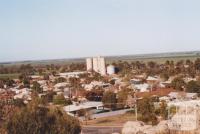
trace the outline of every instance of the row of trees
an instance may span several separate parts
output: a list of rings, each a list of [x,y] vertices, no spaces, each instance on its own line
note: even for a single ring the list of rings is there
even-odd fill
[[[56,64],[40,65],[36,65],[32,66],[31,64],[13,65],[6,65],[8,66],[1,65],[0,68],[0,74],[12,74],[17,73],[34,74],[44,74],[46,72],[51,72],[55,71],[58,72],[56,71],[63,72],[69,71],[82,70],[86,70],[85,64],[83,63],[70,63],[72,64],[67,63],[65,64],[61,64],[63,65],[59,64],[55,65]]]
[[[177,77],[172,81],[171,85],[173,88],[179,91],[184,91],[192,93],[196,93],[200,94],[200,82],[199,80],[195,81],[194,80],[190,81],[187,83],[184,81],[182,77]]]
[[[122,61],[114,63],[113,64],[118,67],[122,76],[128,76],[126,75],[132,76],[133,73],[139,73],[137,74],[145,73],[148,75],[160,75],[165,78],[167,78],[170,76],[172,76],[180,74],[186,74],[192,77],[193,77],[200,72],[200,58],[198,58],[194,61],[188,60],[181,60],[177,62],[167,60],[164,64],[159,64],[153,61],[150,61],[146,63],[144,62],[139,61],[131,62],[122,62]]]

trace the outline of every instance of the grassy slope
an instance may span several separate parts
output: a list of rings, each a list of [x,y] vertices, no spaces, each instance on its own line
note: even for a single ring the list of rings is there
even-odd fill
[[[93,120],[88,121],[87,120],[87,125],[96,126],[113,126],[122,125],[128,121],[135,121],[135,117],[134,114],[127,113],[127,114],[120,115],[107,117],[103,118],[101,118]],[[86,124],[85,120],[83,123],[84,126]]]

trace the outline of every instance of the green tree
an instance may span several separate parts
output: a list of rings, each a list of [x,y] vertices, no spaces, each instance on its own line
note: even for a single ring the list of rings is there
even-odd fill
[[[169,78],[169,74],[166,72],[164,72],[160,74],[160,76],[163,81],[167,81]]]
[[[139,120],[143,121],[144,122],[152,122],[153,125],[157,123],[157,119],[155,113],[155,108],[153,103],[151,99],[146,97],[144,98],[138,102],[137,107],[138,105],[138,111],[141,116],[140,115]]]
[[[24,101],[23,99],[17,99],[13,100],[14,105],[18,107],[24,107],[25,106]]]
[[[56,79],[55,82],[56,83],[61,83],[66,81],[66,79],[62,77],[60,77]]]
[[[5,80],[5,85],[9,87],[10,87],[14,86],[12,85],[15,84],[14,80],[13,80],[9,78],[8,78],[6,79]]]
[[[66,113],[62,111],[57,108],[51,109],[45,107],[37,104],[37,103],[33,104],[30,104],[26,107],[21,109],[20,111],[15,113],[10,120],[9,119],[5,126],[6,128],[7,134],[79,134],[81,130],[80,124],[78,120],[72,117],[67,115]]]
[[[186,90],[187,92],[196,93],[200,94],[200,82],[196,81],[192,81],[188,82],[188,83],[186,87]]]
[[[44,97],[44,99],[48,102],[53,102],[53,98],[55,94],[56,96],[56,92],[52,91],[48,91]]]
[[[200,71],[200,58],[197,58],[195,61],[194,65],[196,70]]]
[[[22,85],[26,88],[30,88],[30,77],[27,76],[27,74],[23,73],[20,75],[19,76],[19,80],[24,84]]]
[[[90,101],[101,101],[103,96],[103,90],[101,89],[94,89],[90,91],[86,91],[85,94],[86,99]]]
[[[168,115],[168,112],[167,105],[166,101],[161,101],[159,108],[155,111],[156,114],[161,116],[164,120],[167,119]]]
[[[4,84],[3,80],[0,80],[0,88],[4,88]]]
[[[116,99],[116,94],[115,93],[111,91],[108,91],[104,93],[103,96],[102,101],[105,107],[111,108],[112,110],[116,108],[117,98]]]
[[[87,126],[87,121],[91,119],[92,112],[88,109],[80,109],[77,114],[78,114],[79,117],[83,116],[85,119],[85,123]]]
[[[44,74],[43,77],[44,80],[49,80],[49,74]]]
[[[156,64],[154,61],[151,61],[147,63],[149,68],[155,68]]]
[[[122,90],[118,92],[117,97],[118,95],[117,100],[118,103],[120,103],[116,106],[119,108],[124,108],[124,106],[125,106],[127,102],[128,96],[130,93],[131,89],[125,88],[123,89]]]
[[[186,85],[184,81],[181,77],[176,77],[176,78],[172,80],[171,85],[175,90],[182,91],[183,90],[185,85]]]
[[[76,97],[77,97],[78,92],[80,89],[81,88],[80,79],[75,77],[71,77],[70,79],[69,77],[69,81],[71,86],[72,92],[74,92]]]
[[[43,90],[42,89],[40,84],[36,81],[33,82],[32,90],[37,93],[42,93]]]
[[[57,105],[69,105],[73,103],[69,100],[66,100],[63,94],[58,94],[60,95],[55,95],[53,98],[53,103]]]

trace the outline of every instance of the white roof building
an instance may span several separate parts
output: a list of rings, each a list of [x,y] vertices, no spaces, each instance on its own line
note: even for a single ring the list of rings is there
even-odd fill
[[[160,101],[164,101],[169,102],[170,100],[170,98],[166,96],[161,97],[159,99]]]
[[[31,96],[30,89],[26,88],[24,88],[22,89],[14,91],[16,92],[16,96],[15,94],[14,99],[22,99],[31,100]]]
[[[191,81],[197,81],[197,79],[196,78],[186,77],[182,79],[187,83]]]
[[[198,94],[196,93],[184,93],[186,94],[182,95],[182,98],[189,99],[194,99],[198,97]],[[177,99],[181,97],[181,96],[180,92],[171,92],[167,95],[172,99]]]
[[[45,80],[41,80],[37,81],[40,85],[46,85],[47,81]]]
[[[56,88],[65,87],[70,84],[66,82],[61,82],[63,83],[58,83],[55,85],[53,86]]]
[[[74,104],[63,107],[64,111],[69,112],[73,112],[78,111],[82,109],[87,109],[94,108],[98,109],[98,108],[103,106],[103,103],[101,102],[90,101],[86,102],[77,104]]]
[[[146,83],[142,84],[137,84],[133,85],[133,88],[140,91],[141,92],[149,92],[150,85]]]
[[[159,79],[155,77],[149,76],[148,77],[146,80],[149,81],[158,81]]]
[[[38,75],[31,75],[33,76],[29,76],[33,79],[40,79],[42,77]]]
[[[81,85],[83,86],[85,90],[89,91],[93,89],[93,88],[97,86],[101,87],[108,86],[111,84],[109,83],[105,83],[101,81],[93,81],[89,84],[85,84]]]
[[[84,71],[79,71],[77,72],[70,72],[60,73],[59,76],[62,77],[68,77],[66,78],[74,77],[78,78],[80,74],[84,74],[88,72]]]

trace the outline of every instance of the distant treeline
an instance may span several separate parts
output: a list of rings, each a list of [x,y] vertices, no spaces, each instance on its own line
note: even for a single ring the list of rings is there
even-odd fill
[[[32,75],[37,74],[41,74],[47,72],[49,73],[53,71],[65,72],[66,71],[73,71],[77,70],[81,71],[82,70],[86,70],[85,64],[83,63],[70,63],[72,64],[62,65],[53,64],[47,65],[40,65],[34,66],[30,64],[23,64],[19,66],[16,65],[8,66],[1,65],[0,68],[0,74],[16,74],[14,73],[27,74]]]

